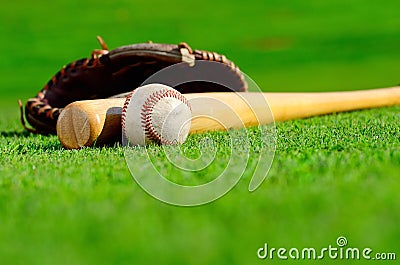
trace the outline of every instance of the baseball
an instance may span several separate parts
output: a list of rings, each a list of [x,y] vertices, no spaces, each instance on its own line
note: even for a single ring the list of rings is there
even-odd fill
[[[136,145],[145,145],[151,142],[155,142],[159,144],[179,144],[185,141],[189,133],[191,122],[191,108],[186,98],[176,90],[168,86],[161,84],[150,84],[138,88],[131,92],[126,99],[122,112],[121,120],[122,124],[123,144]]]

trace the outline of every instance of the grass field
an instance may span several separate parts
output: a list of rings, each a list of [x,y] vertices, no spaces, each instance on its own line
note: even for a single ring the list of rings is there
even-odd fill
[[[363,89],[391,86],[400,83],[399,69],[400,55],[400,2],[385,0],[289,1],[203,1],[199,3],[184,1],[157,1],[150,3],[140,1],[76,2],[64,1],[22,1],[4,3],[0,12],[2,49],[0,93],[0,264],[283,264],[302,263],[333,264],[339,261],[326,258],[322,261],[258,260],[256,251],[266,243],[271,247],[302,248],[335,246],[338,236],[346,236],[349,247],[370,248],[377,252],[394,252],[400,260],[400,106],[329,115],[277,124],[277,144],[275,157],[267,180],[253,193],[248,192],[249,174],[245,174],[236,187],[224,197],[204,206],[188,208],[167,205],[149,196],[133,181],[126,164],[123,147],[89,148],[77,151],[64,150],[55,136],[31,135],[23,131],[18,116],[17,98],[25,100],[34,95],[61,66],[75,59],[89,56],[92,49],[99,47],[94,36],[102,35],[111,48],[128,43],[148,41],[171,43],[187,41],[192,47],[211,50],[226,54],[265,91],[325,91]],[[339,260],[347,264],[391,264],[395,261],[376,261]],[[213,133],[208,135],[222,145],[225,134]],[[190,136],[186,146],[196,146],[196,136]],[[169,166],[167,159],[160,154],[159,165]],[[201,181],[211,169],[199,175],[197,181]],[[154,146],[150,149],[157,153],[160,147]],[[168,176],[179,181],[177,176]]]

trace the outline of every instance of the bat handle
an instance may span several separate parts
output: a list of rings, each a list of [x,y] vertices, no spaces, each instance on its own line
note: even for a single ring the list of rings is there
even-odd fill
[[[267,99],[274,116],[275,121],[282,121],[332,113],[380,107],[391,106],[400,104],[400,87],[392,87],[390,88],[386,88],[354,91],[332,92],[298,93],[264,93]]]

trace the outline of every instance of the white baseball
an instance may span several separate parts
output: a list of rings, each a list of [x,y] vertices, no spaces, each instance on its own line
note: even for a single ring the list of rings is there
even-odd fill
[[[122,112],[122,116],[121,120],[122,124],[123,144],[138,145],[145,145],[150,142],[155,142],[161,144],[179,144],[185,141],[189,133],[191,122],[191,108],[185,97],[180,93],[171,87],[161,84],[150,84],[138,88],[129,94],[125,102]]]

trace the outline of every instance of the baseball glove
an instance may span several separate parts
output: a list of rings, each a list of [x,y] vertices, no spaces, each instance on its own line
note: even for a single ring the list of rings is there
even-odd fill
[[[25,123],[22,104],[20,100],[21,121],[25,129],[31,132],[45,134],[56,134],[56,122],[63,107],[75,101],[81,100],[107,98],[118,94],[122,94],[131,91],[139,86],[148,78],[158,71],[174,64],[181,63],[189,68],[195,65],[200,61],[208,61],[219,62],[217,69],[209,70],[218,75],[225,75],[224,79],[228,81],[229,87],[218,84],[199,81],[179,85],[174,88],[183,93],[231,91],[247,91],[247,85],[242,74],[237,66],[223,55],[201,50],[192,50],[185,42],[177,45],[167,44],[146,43],[123,46],[110,51],[102,39],[98,37],[102,49],[93,51],[91,57],[78,60],[66,65],[52,77],[38,94],[33,98],[29,99],[25,105],[25,118],[33,128],[28,128]]]

